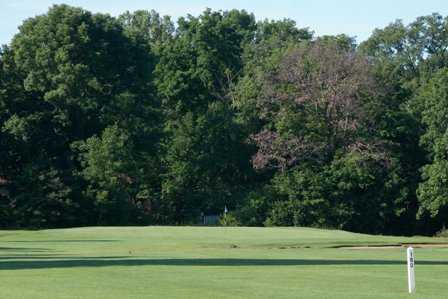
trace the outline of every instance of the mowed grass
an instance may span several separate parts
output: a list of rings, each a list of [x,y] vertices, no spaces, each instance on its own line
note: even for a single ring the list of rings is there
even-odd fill
[[[358,250],[338,247],[344,246],[389,245],[401,243],[448,243],[448,239],[419,237],[415,238],[372,236],[339,231],[298,228],[230,228],[208,227],[123,227],[117,228],[96,227],[86,228],[33,231],[0,231],[0,298],[11,299],[17,298],[36,299],[83,298],[272,298],[407,298],[406,248],[372,249]],[[448,248],[416,248],[416,266],[417,294],[411,298],[448,298]]]

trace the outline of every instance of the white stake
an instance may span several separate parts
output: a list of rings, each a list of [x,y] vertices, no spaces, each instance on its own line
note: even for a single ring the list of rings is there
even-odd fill
[[[409,293],[415,293],[416,289],[415,284],[415,264],[414,251],[412,247],[408,247],[410,248],[407,248],[407,259],[408,279],[408,285]]]

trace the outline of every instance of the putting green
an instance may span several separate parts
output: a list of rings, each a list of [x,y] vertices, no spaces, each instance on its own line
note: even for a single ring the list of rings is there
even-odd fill
[[[352,247],[391,245],[405,243],[423,244],[432,243],[448,243],[448,239],[419,237],[413,238],[362,235],[339,231],[301,228],[237,228],[191,227],[95,227],[85,228],[33,231],[0,231],[0,299],[113,298],[308,298],[407,298],[406,251],[401,247],[356,249]],[[412,298],[448,298],[448,248],[436,246],[415,249],[417,294]]]

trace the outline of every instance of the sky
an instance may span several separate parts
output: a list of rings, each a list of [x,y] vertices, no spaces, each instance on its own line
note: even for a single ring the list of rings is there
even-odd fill
[[[164,15],[170,15],[175,19],[188,14],[197,15],[206,8],[210,8],[214,10],[244,9],[255,14],[257,19],[278,19],[289,18],[295,20],[299,27],[309,27],[316,35],[339,34],[344,33],[357,38],[358,42],[366,40],[375,28],[382,28],[397,19],[401,19],[406,23],[413,21],[416,17],[437,12],[448,16],[448,0],[310,0],[251,0],[130,0],[126,1],[120,0],[66,0],[62,1],[52,0],[0,0],[0,44],[7,44],[18,31],[18,26],[27,18],[45,13],[51,5],[62,3],[83,8],[93,12],[108,13],[115,16],[128,10],[132,11],[140,9],[153,9]]]

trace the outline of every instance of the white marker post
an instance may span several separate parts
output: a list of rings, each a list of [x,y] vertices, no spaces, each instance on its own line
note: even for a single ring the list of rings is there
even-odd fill
[[[409,293],[415,293],[416,289],[415,284],[415,264],[414,251],[412,247],[408,247],[407,250],[407,261],[408,279],[408,283]]]

